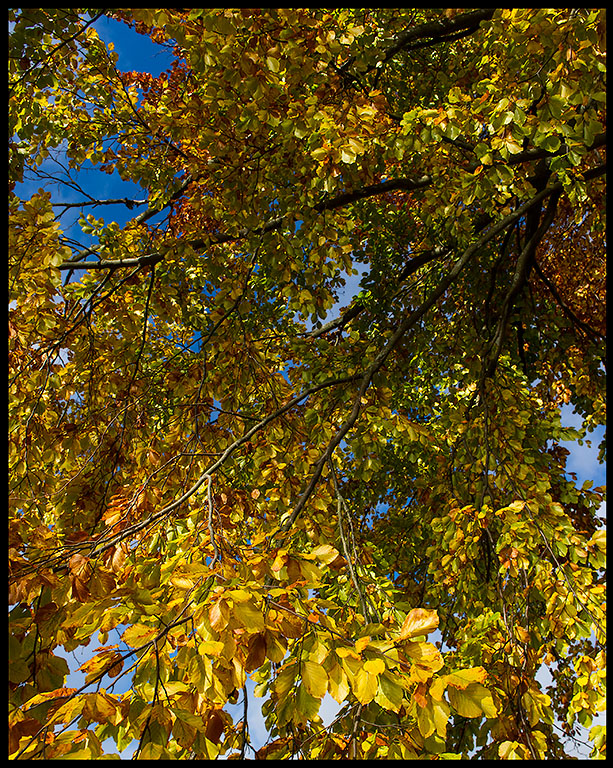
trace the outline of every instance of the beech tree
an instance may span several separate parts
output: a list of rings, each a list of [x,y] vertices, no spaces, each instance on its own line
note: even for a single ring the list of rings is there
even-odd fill
[[[10,753],[14,759],[112,758],[132,743],[135,758],[381,759],[563,759],[580,724],[588,729],[593,756],[604,755],[604,731],[591,720],[604,706],[604,533],[598,513],[605,489],[581,486],[567,469],[564,441],[582,439],[605,420],[605,9],[379,9],[20,9],[9,11],[9,352]],[[117,53],[95,31],[101,15],[129,25],[173,58],[161,76],[119,69]],[[262,698],[269,741],[253,748],[248,728],[249,678]],[[84,686],[68,688],[65,653],[92,642],[100,644],[83,666]],[[143,187],[135,197],[105,198],[106,174]],[[325,727],[319,713],[326,693],[339,703],[338,717]],[[360,292],[339,307],[339,291],[361,272]],[[578,430],[561,426],[564,403],[582,417]],[[233,718],[227,704],[243,703],[243,718]],[[554,677],[548,690],[539,680],[543,667]]]

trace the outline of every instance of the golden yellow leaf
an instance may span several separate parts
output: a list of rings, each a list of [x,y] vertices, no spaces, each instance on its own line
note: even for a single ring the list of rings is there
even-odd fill
[[[412,609],[404,621],[400,631],[399,638],[403,640],[430,633],[438,627],[439,621],[436,610],[429,610],[421,608]]]
[[[354,682],[354,693],[359,702],[364,705],[370,702],[376,695],[378,688],[378,676],[370,673],[363,669],[356,674]]]
[[[483,667],[479,666],[477,667],[454,671],[445,677],[447,684],[460,689],[464,689],[470,684],[475,682],[480,683],[484,682],[487,677],[487,672]]]
[[[178,575],[176,576],[172,576],[170,580],[173,585],[179,589],[188,590],[194,587],[195,582],[184,576]]]
[[[382,673],[386,669],[385,664],[383,660],[379,658],[375,659],[367,660],[364,664],[364,670],[372,674],[378,675]]]
[[[134,648],[139,647],[152,640],[159,634],[159,629],[140,624],[135,624],[126,628],[122,635],[123,642]]]
[[[325,695],[328,685],[328,677],[326,672],[322,665],[313,661],[307,660],[301,664],[301,671],[302,679],[308,693],[317,698],[321,698]]]
[[[370,636],[365,636],[360,638],[356,641],[354,646],[357,653],[361,653],[368,644],[370,640]]]

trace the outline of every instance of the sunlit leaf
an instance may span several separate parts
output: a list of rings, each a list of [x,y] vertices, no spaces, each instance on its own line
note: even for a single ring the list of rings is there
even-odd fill
[[[430,633],[438,627],[439,621],[438,616],[436,611],[431,611],[419,608],[415,608],[409,613],[404,621],[400,631],[399,638],[403,640]]]

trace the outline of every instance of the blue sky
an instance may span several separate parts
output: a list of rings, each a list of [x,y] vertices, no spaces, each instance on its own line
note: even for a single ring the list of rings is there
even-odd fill
[[[117,67],[121,70],[147,72],[156,77],[169,67],[173,57],[166,49],[152,42],[148,36],[139,34],[125,24],[125,23],[102,17],[93,24],[99,36],[106,44],[113,43],[118,57]]]
[[[137,70],[157,75],[169,67],[171,60],[170,52],[152,43],[147,36],[140,35],[123,23],[101,18],[93,24],[104,43],[113,43],[118,57],[118,67],[123,70]],[[597,463],[598,444],[602,438],[603,428],[587,436],[591,444],[564,443],[571,452],[568,458],[567,470],[576,473],[579,481],[590,480],[597,486],[606,483],[604,466]],[[143,191],[138,185],[122,181],[115,175],[98,177],[104,183],[98,190],[100,197],[144,197]],[[266,741],[266,731],[260,709],[261,700],[255,699],[251,693],[253,686],[250,681],[249,721],[252,739],[256,749]],[[72,672],[66,684],[70,686],[80,686],[85,675],[76,671],[99,644],[96,637],[88,647],[78,649],[73,653],[65,654]],[[330,311],[328,317],[336,317],[339,306],[347,306],[358,291],[361,274],[347,277],[345,288],[339,295],[339,301]],[[114,218],[121,224],[138,213],[119,205],[95,209],[86,208],[84,212],[91,212],[108,220]],[[336,703],[327,695],[321,713],[326,725],[332,720],[338,710]],[[564,406],[562,413],[563,425],[568,426],[578,426],[578,418],[569,406]],[[56,198],[57,189],[53,189],[54,199],[69,203],[83,198],[76,192],[62,193],[64,197]],[[34,192],[42,184],[36,181],[20,186],[19,193],[25,195]],[[68,230],[67,222],[75,222],[79,215],[78,208],[66,213],[63,226]],[[243,711],[240,699],[238,704],[229,709],[238,719]],[[117,693],[130,683],[128,678],[114,689]],[[128,749],[122,755],[128,759],[132,750]],[[74,237],[84,238],[79,228]],[[44,168],[53,166],[48,160]]]

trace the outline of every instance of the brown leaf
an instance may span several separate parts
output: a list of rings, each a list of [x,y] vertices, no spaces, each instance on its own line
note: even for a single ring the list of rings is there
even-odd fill
[[[264,663],[266,656],[266,651],[267,647],[265,634],[261,633],[256,633],[258,634],[251,635],[248,646],[248,652],[245,667],[246,671],[249,672],[259,668]]]
[[[205,734],[207,739],[216,745],[219,741],[224,729],[224,721],[219,710],[213,710],[209,716],[206,726]]]

